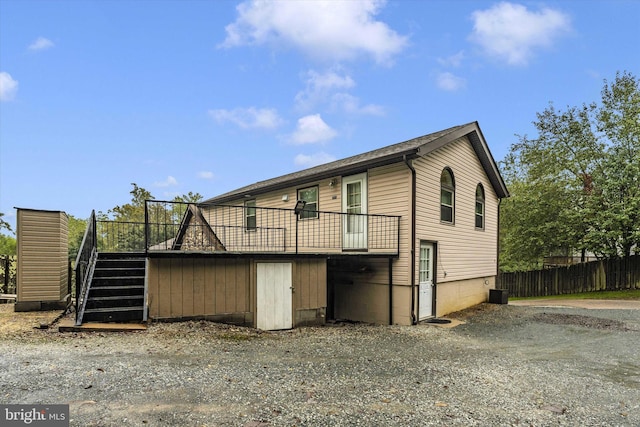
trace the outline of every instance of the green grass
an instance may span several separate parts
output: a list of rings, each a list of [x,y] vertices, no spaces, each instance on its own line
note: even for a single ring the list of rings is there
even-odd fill
[[[584,292],[584,293],[559,295],[539,297],[509,297],[509,299],[514,300],[541,299],[602,299],[625,300],[640,300],[640,289],[633,290],[609,291]]]

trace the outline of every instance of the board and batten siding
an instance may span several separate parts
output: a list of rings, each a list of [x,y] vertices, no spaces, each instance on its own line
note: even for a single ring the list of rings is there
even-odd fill
[[[499,200],[468,139],[464,137],[413,162],[417,172],[416,235],[416,253],[419,253],[420,240],[424,240],[437,242],[437,283],[443,283],[485,277],[494,277],[497,272],[497,244]],[[440,175],[446,166],[453,172],[455,187],[454,224],[441,223],[440,218]],[[475,193],[478,184],[482,184],[485,194],[485,228],[481,230],[475,228]],[[418,270],[419,257],[416,257],[416,273]]]
[[[17,276],[17,303],[44,302],[56,302],[63,301],[68,295],[68,218],[65,212],[57,211],[48,211],[25,209],[17,209],[17,253],[18,257]],[[27,305],[33,310],[40,309],[34,305]]]
[[[327,277],[326,259],[322,258],[309,258],[296,260],[293,265],[294,310],[301,310],[322,308],[326,308],[327,304],[327,293],[326,289]]]
[[[229,321],[237,320],[237,323],[252,323],[254,317],[245,315],[251,312],[251,265],[248,259],[180,257],[182,258],[150,258],[148,265],[148,295],[149,317],[153,319],[208,318],[215,319],[219,317]]]
[[[176,258],[150,258],[148,262],[148,300],[149,318],[154,319],[177,319],[204,318],[223,322],[255,326],[256,298],[256,273],[255,260],[248,258],[180,257]],[[326,259],[310,258],[293,261],[292,281],[294,289],[292,296],[295,325],[324,323],[326,309]]]

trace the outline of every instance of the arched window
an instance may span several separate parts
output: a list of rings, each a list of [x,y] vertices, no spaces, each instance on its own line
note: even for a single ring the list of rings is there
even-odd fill
[[[485,195],[484,190],[482,184],[478,184],[476,189],[475,204],[475,227],[478,229],[484,229],[485,205]]]
[[[454,223],[455,185],[452,171],[448,168],[446,168],[442,171],[441,178],[441,195],[440,199],[441,203],[440,217],[441,221],[449,223]]]

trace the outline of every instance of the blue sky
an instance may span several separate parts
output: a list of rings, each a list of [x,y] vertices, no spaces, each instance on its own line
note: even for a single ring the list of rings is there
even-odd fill
[[[194,191],[208,198],[244,185],[477,120],[497,161],[502,159],[519,134],[536,135],[530,122],[552,102],[559,108],[598,100],[604,79],[612,81],[617,70],[640,74],[639,1],[326,1],[176,1],[129,0],[71,1],[0,0],[0,210],[12,224],[15,220],[14,207],[61,210],[80,218],[130,201],[131,182],[147,189],[159,200]]]

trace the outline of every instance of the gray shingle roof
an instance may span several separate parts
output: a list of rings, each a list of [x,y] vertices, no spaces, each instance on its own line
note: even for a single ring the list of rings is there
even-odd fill
[[[202,204],[222,203],[248,195],[253,196],[293,185],[301,185],[310,182],[339,175],[351,174],[361,172],[373,167],[389,164],[427,154],[463,136],[468,135],[474,149],[487,173],[499,197],[508,197],[508,193],[494,161],[483,138],[477,122],[471,122],[412,139],[346,158],[248,185],[206,200]]]

